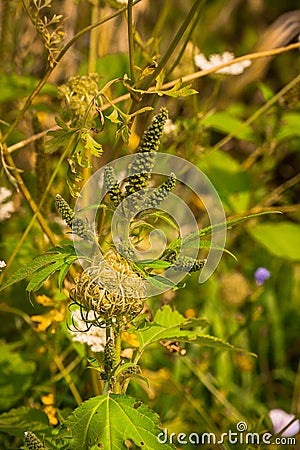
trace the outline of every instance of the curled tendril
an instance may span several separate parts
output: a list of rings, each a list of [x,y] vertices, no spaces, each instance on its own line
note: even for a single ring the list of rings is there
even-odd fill
[[[133,271],[127,261],[113,251],[109,251],[102,260],[97,259],[75,280],[76,286],[70,292],[70,297],[74,304],[80,306],[82,318],[87,323],[87,330],[89,324],[101,327],[112,326],[117,323],[125,323],[131,320],[141,312],[144,306],[144,298],[145,288],[144,283],[141,277]],[[94,320],[88,320],[89,311],[94,311]]]

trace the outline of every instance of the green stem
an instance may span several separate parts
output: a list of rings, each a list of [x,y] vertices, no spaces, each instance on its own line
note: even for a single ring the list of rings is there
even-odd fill
[[[202,13],[202,6],[203,8],[207,0],[202,0],[201,2],[201,6],[198,11],[194,18],[190,28],[185,39],[177,57],[174,63],[166,75],[166,78],[170,76],[170,75],[180,62],[185,50],[188,43],[196,27],[199,23],[199,20]]]
[[[132,84],[133,86],[135,83],[135,76],[134,69],[135,71],[134,57],[134,47],[133,26],[133,19],[132,12],[133,0],[128,0],[128,10],[127,8],[128,14],[127,20],[128,26],[128,40],[129,54],[130,72]]]
[[[98,47],[99,33],[97,28],[96,27],[91,30],[90,35],[89,57],[88,64],[88,73],[91,73],[96,71],[96,64],[98,53],[97,49]],[[99,1],[97,0],[90,0],[91,4],[91,24],[93,25],[98,22],[99,14]]]
[[[118,366],[120,363],[121,359],[120,355],[121,351],[121,332],[119,328],[116,328],[114,331],[114,337],[115,349],[115,353],[116,357],[115,366]],[[114,393],[119,394],[121,390],[120,383],[118,380],[117,381],[114,387]]]
[[[142,87],[142,89],[148,89],[163,69],[177,46],[186,30],[192,21],[194,16],[199,8],[202,7],[202,2],[199,2],[199,0],[195,0],[195,1],[191,9],[186,18],[182,24],[174,38],[163,57],[161,59],[157,67],[153,73]]]

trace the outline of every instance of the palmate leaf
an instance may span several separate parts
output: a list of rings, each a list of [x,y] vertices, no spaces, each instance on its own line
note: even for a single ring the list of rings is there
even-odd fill
[[[39,289],[44,281],[53,273],[61,268],[66,274],[66,264],[68,264],[68,268],[78,257],[74,248],[70,245],[66,245],[62,247],[55,247],[51,249],[45,254],[37,257],[23,267],[18,270],[0,287],[0,291],[34,274],[32,279],[27,287],[27,291],[30,291]]]
[[[205,319],[187,319],[178,312],[172,310],[170,306],[166,305],[156,313],[153,322],[145,323],[143,328],[139,328],[135,332],[140,343],[140,347],[138,351],[137,359],[139,358],[147,346],[155,342],[162,340],[175,340],[181,342],[189,342],[224,350],[242,351],[245,352],[245,350],[236,347],[220,339],[210,335],[204,335],[201,331],[195,330],[190,330],[191,327],[198,327],[205,328],[208,324]]]
[[[161,431],[159,427],[159,417],[155,412],[141,402],[127,395],[107,394],[89,399],[81,404],[68,418],[65,424],[67,428],[72,435],[69,448],[73,450],[87,450],[100,447],[106,450],[125,450],[129,447],[125,444],[125,440],[130,440],[137,446],[146,450],[160,450],[162,447],[158,441],[157,437]],[[163,446],[167,450],[175,449],[174,445],[166,444]]]

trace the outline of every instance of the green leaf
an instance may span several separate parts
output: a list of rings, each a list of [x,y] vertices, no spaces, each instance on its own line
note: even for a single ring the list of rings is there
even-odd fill
[[[140,261],[136,262],[136,265],[139,266],[158,269],[167,268],[171,265],[171,263],[167,261],[157,260],[158,261],[152,260],[142,260],[144,261]]]
[[[62,147],[66,147],[69,143],[75,134],[77,134],[77,130],[72,130],[63,128],[58,130],[53,131],[49,131],[46,136],[51,137],[48,139],[46,139],[45,144],[45,152],[51,154],[58,150]]]
[[[60,291],[62,288],[64,279],[67,274],[72,263],[76,261],[77,257],[78,256],[68,259],[68,261],[64,262],[60,268],[60,270],[58,278],[58,284]]]
[[[197,166],[201,170],[206,174],[219,194],[225,208],[236,213],[241,213],[248,207],[250,194],[253,188],[251,178],[249,174],[242,166],[239,162],[226,152],[220,150],[216,150],[199,160]]]
[[[95,140],[89,133],[88,131],[85,131],[81,133],[81,138],[84,144],[84,148],[88,151],[93,155],[97,157],[99,157],[101,156],[103,152],[102,145]]]
[[[278,127],[278,131],[275,137],[273,138],[277,141],[288,139],[289,139],[296,136],[299,137],[300,135],[300,130],[299,123],[300,117],[299,113],[289,112],[284,114],[283,113],[281,120],[281,126]]]
[[[256,241],[257,241],[271,253],[277,257],[292,261],[300,261],[300,225],[298,224],[286,221],[283,221],[279,223],[269,223],[259,224],[248,230]]]
[[[115,108],[112,113],[109,115],[105,117],[110,120],[113,123],[118,124],[122,124],[123,122],[119,119],[119,115],[117,110]]]
[[[172,89],[168,90],[162,90],[154,91],[160,96],[164,96],[164,95],[175,98],[191,96],[192,95],[198,94],[198,91],[189,87],[192,85],[188,85],[181,88],[182,84],[181,82],[178,82]]]
[[[269,211],[265,212],[250,214],[230,219],[225,222],[206,227],[201,229],[197,232],[191,233],[185,239],[177,238],[170,243],[168,249],[176,251],[182,246],[186,248],[190,247],[194,248],[199,246],[199,248],[209,248],[210,241],[206,240],[202,240],[201,238],[205,236],[210,236],[213,232],[217,232],[224,229],[224,226],[228,230],[237,225],[241,223],[252,219],[258,217],[269,214],[283,214],[279,211]],[[229,254],[235,258],[235,256],[229,251],[225,249],[219,249]],[[218,246],[214,248],[218,250]],[[199,244],[199,237],[201,242]]]
[[[51,429],[49,425],[49,420],[47,416],[43,411],[23,406],[18,408],[12,409],[8,412],[2,413],[0,416],[0,431],[19,438],[23,439],[24,435],[24,432],[29,430],[33,432],[38,432],[50,434]]]
[[[239,139],[245,140],[249,140],[255,142],[257,141],[255,134],[252,130],[250,126],[245,124],[245,123],[237,118],[230,115],[225,111],[220,112],[216,112],[204,118],[202,122],[203,126],[207,128],[212,128],[216,130],[225,134],[229,134]]]
[[[158,288],[159,289],[165,289],[166,287],[173,288],[176,286],[172,281],[164,277],[157,275],[153,276],[151,276],[147,278],[147,281],[151,283],[153,286]]]
[[[50,263],[57,261],[58,258],[64,257],[57,254],[58,253],[52,254],[54,253],[48,254],[47,254],[36,257],[35,259],[19,269],[1,286],[0,291],[22,280],[31,275],[36,271],[42,267]]]
[[[146,450],[159,450],[162,448],[156,437],[162,432],[158,427],[159,423],[159,418],[157,414],[141,402],[127,395],[106,394],[92,398],[84,402],[68,417],[65,424],[72,435],[70,446],[73,450],[89,450],[94,446],[96,448],[100,447],[106,450],[117,450],[126,449],[125,441],[130,439],[136,446],[141,447]],[[175,449],[174,445],[167,444],[163,445],[166,450]]]
[[[18,270],[1,286],[0,291],[30,276],[34,273],[38,271],[45,266],[52,264],[59,263],[58,268],[64,264],[65,262],[71,264],[75,261],[78,257],[73,246],[69,244],[66,245],[52,248],[45,254],[37,257],[23,267]],[[37,275],[37,279],[39,279],[40,275]]]
[[[0,363],[0,410],[7,410],[23,398],[24,394],[33,382],[33,378],[36,367],[34,362],[24,360],[20,353],[14,352],[11,345],[1,342]]]
[[[29,292],[33,291],[37,291],[42,286],[43,282],[47,280],[47,278],[53,274],[58,270],[59,270],[64,263],[63,260],[60,260],[55,263],[53,263],[45,267],[39,269],[35,272],[25,290]]]
[[[184,329],[192,326],[203,327],[207,326],[207,321],[203,319],[187,319],[178,312],[172,310],[170,306],[166,305],[157,312],[152,322],[147,323],[144,328],[140,328],[135,332],[140,343],[138,354],[141,355],[147,346],[155,342],[162,340],[176,340],[182,342],[189,342],[224,350],[245,351],[230,344],[220,339],[213,336],[203,334],[197,330],[190,330]]]

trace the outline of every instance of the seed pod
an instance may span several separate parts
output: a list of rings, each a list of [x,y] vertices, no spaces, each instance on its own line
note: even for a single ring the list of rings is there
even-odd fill
[[[176,179],[175,174],[172,173],[164,183],[158,188],[152,191],[148,198],[147,197],[144,203],[143,208],[144,209],[157,208],[168,196],[169,194],[174,188],[176,184]]]
[[[115,177],[113,169],[111,166],[105,166],[104,171],[104,182],[109,195],[110,199],[116,208],[120,203],[122,198],[121,191],[119,187],[119,185]]]
[[[24,442],[28,448],[30,450],[45,450],[45,448],[44,446],[34,433],[30,431],[25,431],[24,434]]]

